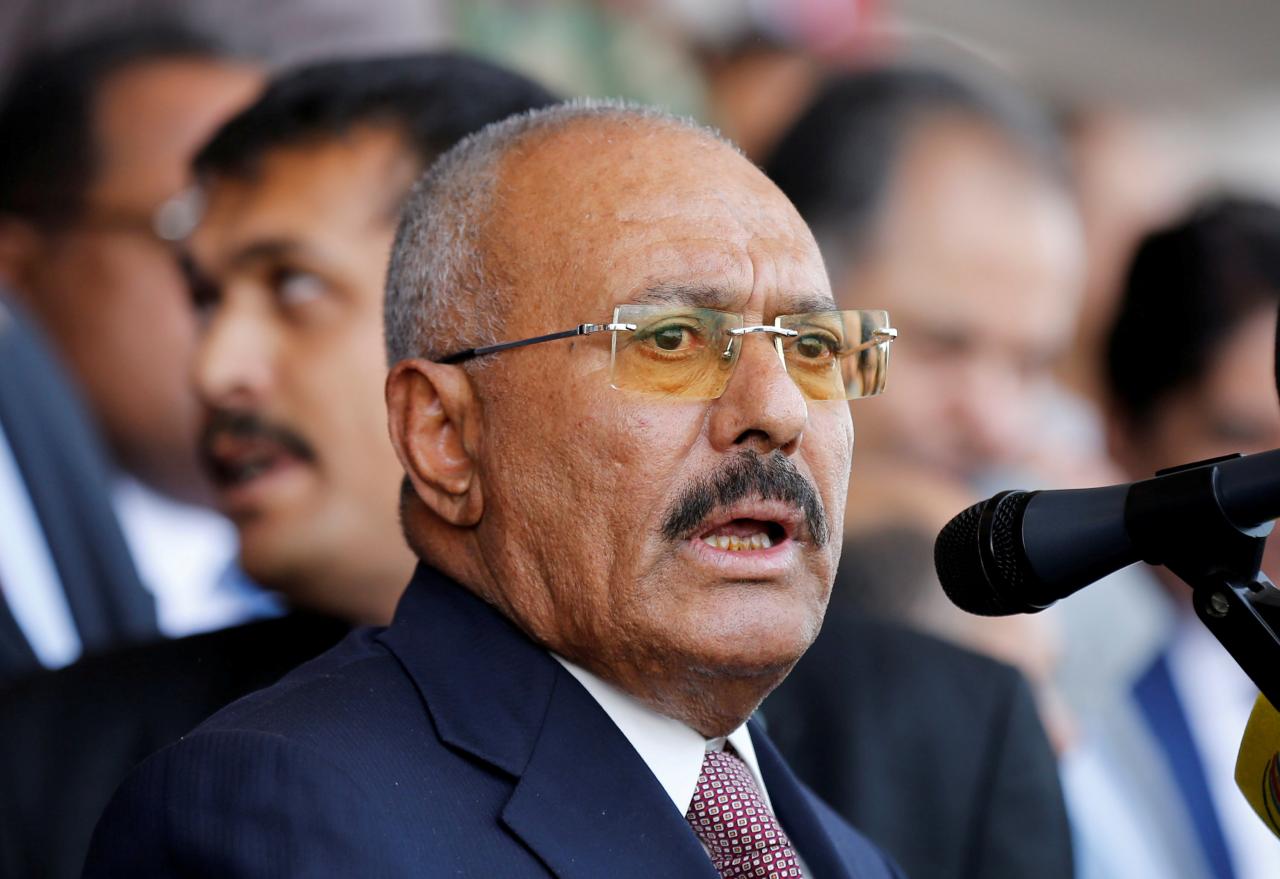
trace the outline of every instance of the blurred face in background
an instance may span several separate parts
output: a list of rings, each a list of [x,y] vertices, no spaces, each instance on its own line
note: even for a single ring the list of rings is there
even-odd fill
[[[1072,337],[1080,296],[1082,257],[1078,221],[1067,198],[990,129],[956,117],[924,124],[909,137],[885,195],[877,230],[836,292],[842,307],[886,307],[901,335],[892,352],[892,377],[885,395],[863,402],[858,423],[859,452],[895,457],[956,478],[971,479],[989,468],[1016,466],[1033,449],[1035,417],[1053,365]]]
[[[247,67],[203,59],[175,59],[134,64],[111,75],[98,90],[94,115],[98,171],[86,194],[84,211],[64,229],[39,234],[21,277],[14,280],[79,380],[120,464],[164,492],[190,500],[207,500],[207,484],[200,476],[195,453],[199,409],[189,383],[190,360],[195,342],[195,323],[186,286],[171,246],[156,235],[154,221],[157,210],[189,184],[188,161],[217,125],[252,98],[262,83],[257,72]]]
[[[1113,418],[1110,437],[1113,455],[1132,480],[1153,476],[1156,470],[1238,452],[1250,454],[1280,447],[1280,406],[1277,402],[1274,368],[1276,309],[1269,305],[1254,311],[1222,339],[1208,368],[1198,381],[1170,391],[1145,418],[1133,423]],[[1280,541],[1269,538],[1263,568],[1270,576],[1280,576]]]
[[[388,439],[382,389],[386,371],[382,332],[383,282],[400,203],[420,168],[396,132],[368,127],[328,141],[270,150],[245,179],[217,178],[210,182],[207,212],[188,244],[203,324],[195,370],[196,386],[206,414],[201,456],[216,486],[219,506],[239,528],[243,567],[253,578],[303,604],[353,619],[382,621],[413,568],[397,520],[400,467]]]

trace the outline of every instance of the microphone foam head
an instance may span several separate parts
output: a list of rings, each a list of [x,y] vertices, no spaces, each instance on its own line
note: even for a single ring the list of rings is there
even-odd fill
[[[944,592],[957,607],[970,613],[986,616],[1000,616],[1037,610],[1018,599],[1029,573],[1021,557],[1021,518],[1032,496],[1030,492],[1015,491],[1000,494],[972,506],[956,516],[939,532],[934,551],[935,569]]]

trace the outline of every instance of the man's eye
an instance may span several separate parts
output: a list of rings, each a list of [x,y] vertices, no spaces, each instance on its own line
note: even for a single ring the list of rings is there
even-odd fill
[[[658,350],[673,352],[687,349],[696,345],[698,341],[698,334],[695,328],[687,325],[677,324],[669,324],[654,328],[648,332],[647,337]]]
[[[830,336],[810,334],[798,337],[793,348],[801,357],[814,360],[831,358],[836,355],[838,348],[837,341]]]
[[[323,296],[327,289],[324,281],[318,276],[308,272],[283,269],[276,273],[273,279],[273,286],[277,299],[283,304],[288,306],[305,304]]]

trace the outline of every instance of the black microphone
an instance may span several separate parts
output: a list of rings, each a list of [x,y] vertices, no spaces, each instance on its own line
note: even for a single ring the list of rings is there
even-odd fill
[[[1168,565],[1178,573],[1175,563],[1184,553],[1208,545],[1238,545],[1269,533],[1272,521],[1280,516],[1280,449],[1248,456],[1229,456],[1161,471],[1153,478],[1133,483],[1088,489],[1002,492],[961,512],[942,529],[935,544],[935,567],[943,589],[954,604],[971,613],[988,616],[1038,612],[1100,578],[1137,561]],[[1260,563],[1260,544],[1253,559]]]

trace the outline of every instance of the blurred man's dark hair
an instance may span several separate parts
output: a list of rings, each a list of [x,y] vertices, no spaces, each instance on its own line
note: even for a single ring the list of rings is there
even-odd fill
[[[174,23],[157,22],[110,30],[75,43],[47,48],[25,63],[10,83],[0,104],[0,213],[18,216],[52,230],[77,217],[99,164],[94,118],[98,90],[113,74],[138,64],[179,59],[212,59],[226,56],[224,51],[214,40]]]
[[[1260,200],[1219,195],[1205,202],[1182,221],[1148,236],[1140,245],[1131,264],[1116,321],[1107,345],[1107,372],[1113,401],[1129,421],[1140,424],[1171,393],[1191,385],[1207,372],[1226,335],[1257,312],[1280,301],[1280,207]]]
[[[424,166],[460,139],[497,118],[556,102],[557,98],[539,84],[485,61],[455,52],[334,61],[308,66],[273,80],[259,100],[225,125],[194,159],[197,178],[252,176],[261,157],[273,150],[339,138],[357,128],[384,125],[398,130]]]
[[[993,77],[933,67],[900,65],[837,75],[826,82],[806,112],[781,140],[765,166],[766,173],[786,193],[812,229],[828,261],[844,262],[856,253],[873,228],[898,162],[910,137],[925,123],[950,117],[975,121],[994,131],[1046,177],[1066,188],[1067,166],[1051,119],[1018,91]]]

